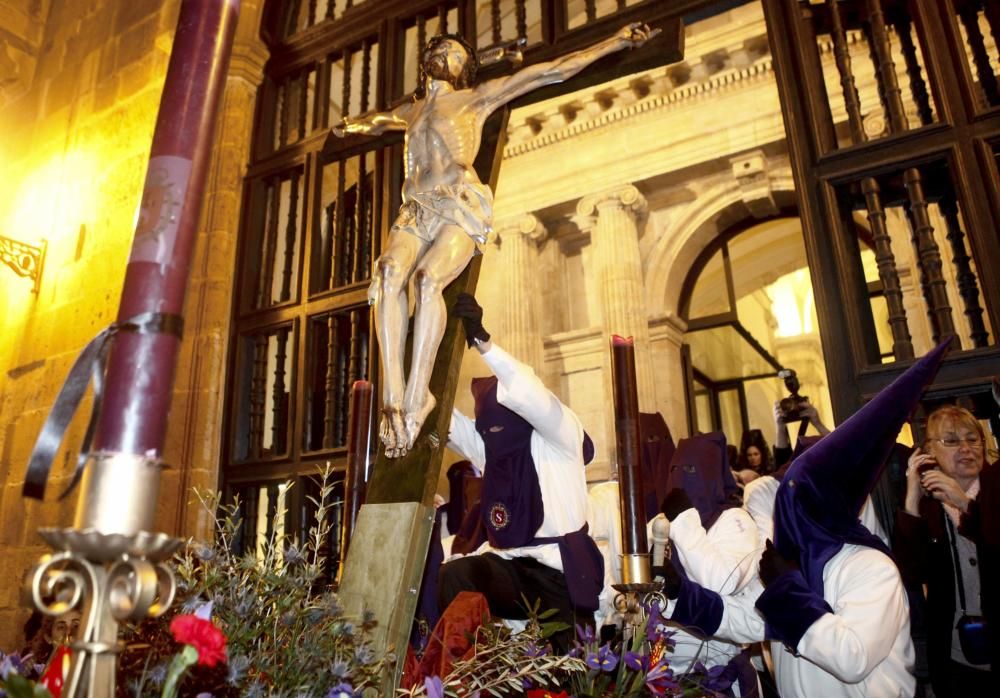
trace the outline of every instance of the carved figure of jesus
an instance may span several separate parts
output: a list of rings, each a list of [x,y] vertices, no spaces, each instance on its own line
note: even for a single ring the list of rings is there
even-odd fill
[[[386,248],[377,260],[368,296],[375,309],[376,332],[384,369],[382,415],[378,432],[388,457],[401,457],[411,449],[436,401],[427,387],[447,319],[442,290],[463,271],[491,231],[493,199],[491,190],[478,179],[473,167],[486,120],[498,107],[541,86],[565,81],[602,56],[630,47],[640,46],[659,31],[637,23],[590,47],[552,61],[529,66],[512,75],[474,84],[478,65],[475,51],[461,36],[447,34],[431,37],[422,55],[421,82],[416,98],[390,111],[345,119],[331,130],[338,137],[349,133],[377,135],[390,130],[405,130],[404,162],[405,172],[400,210],[389,234]],[[415,297],[412,357],[409,375],[404,377],[404,353],[409,314],[407,290],[412,275]]]

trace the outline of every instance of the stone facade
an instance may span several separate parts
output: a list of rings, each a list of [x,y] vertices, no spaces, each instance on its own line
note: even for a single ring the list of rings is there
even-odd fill
[[[21,499],[24,470],[37,433],[75,357],[88,340],[115,318],[179,4],[177,0],[130,2],[24,0],[0,3],[0,164],[7,194],[0,203],[2,234],[33,244],[44,238],[49,243],[39,295],[32,294],[29,283],[0,268],[0,542],[5,570],[0,583],[0,648],[16,647],[25,617],[20,580],[45,549],[35,531],[40,526],[69,525],[75,501],[57,502],[57,494],[68,482],[86,419],[75,419],[56,462],[45,503]],[[197,509],[188,506],[191,486],[216,486],[231,291],[243,177],[248,156],[255,95],[267,54],[258,38],[262,1],[244,1],[222,105],[186,304],[186,332],[178,367],[165,458],[173,466],[164,477],[158,514],[159,529],[179,534],[206,533],[210,522],[197,520]]]

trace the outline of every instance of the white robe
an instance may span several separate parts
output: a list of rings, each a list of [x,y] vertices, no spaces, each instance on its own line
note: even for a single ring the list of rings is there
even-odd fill
[[[779,694],[784,698],[804,697],[841,698],[911,698],[916,687],[913,675],[914,651],[910,633],[908,602],[897,568],[886,555],[869,547],[847,544],[824,567],[824,598],[834,611],[819,618],[804,634],[796,647],[798,658],[779,642],[770,643]],[[758,578],[737,594],[723,598],[724,612],[717,636],[744,643],[764,640],[765,621],[753,605],[764,589]]]
[[[679,514],[669,526],[669,535],[689,579],[725,597],[736,593],[754,579],[756,574],[756,562],[759,557],[756,528],[752,517],[741,508],[727,508],[707,531],[703,528],[698,511],[693,508]],[[727,663],[743,649],[740,643],[717,637],[706,640],[678,628],[675,638],[675,648],[670,660],[676,671],[687,671],[698,659],[709,667]]]
[[[497,396],[499,403],[519,415],[533,426],[530,441],[530,451],[538,475],[544,510],[543,522],[535,534],[539,537],[556,537],[579,531],[587,521],[587,491],[582,450],[584,430],[578,417],[546,388],[530,367],[518,361],[495,344],[482,357],[498,379]],[[475,427],[474,421],[455,409],[452,416],[448,445],[480,470],[485,468],[485,445]],[[475,553],[492,552],[503,558],[530,557],[549,567],[563,571],[558,544],[551,544],[499,550],[493,549],[487,541]]]

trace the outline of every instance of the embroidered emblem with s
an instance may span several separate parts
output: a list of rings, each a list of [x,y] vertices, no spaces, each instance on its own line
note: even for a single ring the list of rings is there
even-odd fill
[[[504,504],[499,502],[494,504],[493,505],[490,510],[490,524],[497,530],[502,530],[507,527],[510,521],[510,516],[508,511]]]

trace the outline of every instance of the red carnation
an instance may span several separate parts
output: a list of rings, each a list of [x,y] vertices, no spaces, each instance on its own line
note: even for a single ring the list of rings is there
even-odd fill
[[[171,621],[170,630],[177,642],[194,647],[198,654],[198,664],[203,666],[212,667],[221,662],[226,662],[226,645],[227,639],[224,633],[210,621],[200,618],[195,615],[186,614],[177,616]]]

